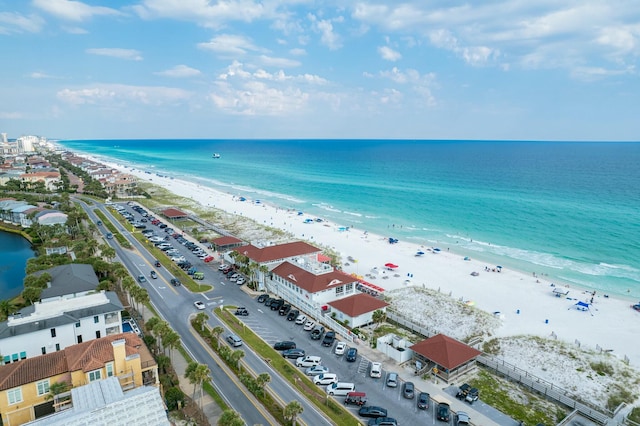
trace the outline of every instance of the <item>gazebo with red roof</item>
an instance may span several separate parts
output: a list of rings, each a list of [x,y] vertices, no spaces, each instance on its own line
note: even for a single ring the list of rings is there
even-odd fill
[[[235,237],[231,236],[223,236],[212,240],[212,246],[215,251],[222,252],[227,251],[246,244],[243,241]]]
[[[163,216],[171,220],[187,219],[188,215],[188,214],[182,211],[175,208],[167,208],[161,212]]]
[[[409,348],[414,352],[414,359],[421,362],[426,370],[436,375],[446,382],[448,382],[470,371],[475,368],[476,358],[483,353],[457,340],[442,334],[438,334],[413,345]]]

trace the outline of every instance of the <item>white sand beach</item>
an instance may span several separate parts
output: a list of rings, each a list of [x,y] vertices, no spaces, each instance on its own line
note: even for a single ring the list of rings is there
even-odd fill
[[[483,334],[494,337],[513,337],[531,335],[566,343],[571,348],[579,348],[595,352],[594,357],[604,357],[619,364],[627,358],[631,367],[640,370],[640,345],[637,341],[640,331],[640,313],[630,308],[631,301],[565,286],[548,276],[542,277],[509,269],[508,265],[488,265],[475,259],[465,259],[466,253],[455,253],[442,246],[437,252],[433,247],[424,247],[402,241],[391,245],[387,236],[375,235],[362,230],[328,222],[304,221],[313,217],[251,200],[240,201],[239,197],[186,181],[153,175],[114,164],[108,164],[180,195],[190,198],[206,207],[212,207],[249,218],[260,224],[282,229],[301,239],[322,247],[328,247],[341,254],[345,272],[361,275],[364,280],[383,288],[398,301],[396,307],[407,315],[439,331],[461,340],[474,333],[472,325],[450,321],[438,321],[439,307],[429,303],[429,297],[416,289],[431,289],[450,299],[485,312],[490,324]],[[569,390],[577,386],[576,366],[564,366],[561,370],[545,368],[545,363],[553,363],[553,353],[537,353],[529,349],[527,354],[519,354],[513,349],[519,345],[515,339],[511,345],[504,344],[504,356],[511,362]],[[578,301],[589,303],[589,309],[581,310],[576,307]],[[553,289],[569,293],[560,297],[554,296]],[[399,266],[391,270],[385,267],[388,262]],[[593,397],[600,399],[597,390]]]

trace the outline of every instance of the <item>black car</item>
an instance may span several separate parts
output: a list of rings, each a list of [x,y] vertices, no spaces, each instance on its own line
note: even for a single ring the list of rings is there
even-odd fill
[[[279,310],[279,315],[284,316],[288,314],[292,307],[289,303],[282,305]]]
[[[355,362],[357,357],[357,354],[358,352],[356,348],[349,348],[346,355],[346,360],[349,362]]]
[[[296,319],[299,314],[299,310],[294,310],[296,309],[292,310],[291,310],[287,316],[286,320],[287,319],[289,321],[293,321]]]
[[[268,294],[262,294],[257,298],[257,302],[259,303],[263,303],[266,302],[269,298]]]
[[[269,307],[274,303],[275,303],[277,299],[273,298],[268,298],[265,302],[265,307]]]
[[[302,349],[297,348],[295,349],[291,349],[285,350],[282,352],[282,356],[286,358],[295,359],[306,356],[305,355],[305,351]]]
[[[387,409],[377,406],[364,406],[359,409],[358,414],[363,417],[372,417],[370,418],[387,417]]]
[[[270,308],[273,311],[278,311],[284,304],[285,303],[283,299],[278,299],[271,303]]]
[[[336,335],[335,331],[328,331],[325,335],[323,339],[322,344],[324,346],[331,347],[336,339]]]
[[[238,307],[235,312],[235,315],[242,316],[248,316],[249,314],[248,310],[246,308],[242,307]]]
[[[409,381],[410,382],[405,382],[403,385],[403,394],[404,398],[409,399],[413,399],[415,396],[415,388],[414,383]]]
[[[181,284],[181,283],[178,279],[174,278],[173,277],[170,281],[170,283],[174,286],[180,286]]]
[[[156,260],[155,262],[155,266],[157,267],[161,267],[161,265],[160,261]]]
[[[312,330],[311,334],[311,338],[314,340],[320,340],[323,335],[325,330],[323,326],[318,326]]]
[[[428,409],[430,399],[430,395],[426,392],[422,392],[418,394],[417,407],[420,409],[424,409],[424,410]]]
[[[445,403],[439,403],[437,407],[436,414],[437,419],[442,421],[449,422],[450,420],[450,408],[449,404]]]
[[[283,341],[279,342],[276,342],[273,347],[275,350],[279,350],[281,351],[284,350],[293,349],[297,348],[295,342],[291,341]]]
[[[396,419],[388,417],[380,417],[378,418],[370,419],[368,423],[369,426],[397,426],[397,422]]]

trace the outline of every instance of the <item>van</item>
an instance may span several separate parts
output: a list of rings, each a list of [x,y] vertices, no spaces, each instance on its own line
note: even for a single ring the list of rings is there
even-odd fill
[[[304,356],[306,357],[301,357],[296,360],[296,366],[299,367],[311,367],[316,366],[321,364],[321,357],[317,356]]]
[[[389,373],[387,377],[386,384],[389,387],[393,387],[393,388],[397,387],[398,383],[398,374],[396,373]]]
[[[355,391],[355,384],[346,382],[339,382],[327,386],[326,391],[328,395],[335,396],[345,396],[351,392]]]
[[[227,340],[232,347],[235,347],[242,346],[243,342],[242,341],[237,335],[233,334],[229,334],[227,337]]]
[[[349,392],[346,397],[344,403],[345,405],[349,405],[348,404],[361,406],[366,404],[367,400],[366,395],[366,393],[362,392]]]

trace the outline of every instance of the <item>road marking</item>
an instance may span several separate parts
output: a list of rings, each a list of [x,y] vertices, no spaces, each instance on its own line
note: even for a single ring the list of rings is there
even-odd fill
[[[257,309],[258,312],[263,313],[264,313],[261,309]]]

